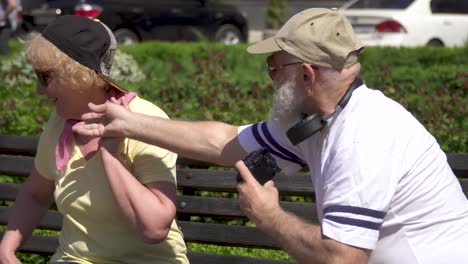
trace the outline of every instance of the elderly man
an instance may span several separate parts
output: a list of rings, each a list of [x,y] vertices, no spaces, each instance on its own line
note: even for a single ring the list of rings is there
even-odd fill
[[[273,37],[250,46],[247,51],[255,54],[268,53],[268,71],[276,89],[269,121],[240,127],[217,122],[196,122],[168,120],[131,113],[117,104],[89,105],[94,112],[82,116],[88,122],[73,127],[76,133],[114,137],[129,137],[167,148],[184,156],[211,161],[230,166],[236,165],[244,181],[238,185],[241,207],[251,220],[300,263],[465,263],[468,256],[464,247],[468,242],[468,202],[447,162],[446,157],[433,136],[404,108],[378,91],[370,89],[359,80],[360,65],[357,59],[364,47],[356,37],[348,20],[336,10],[314,8],[295,14]],[[241,160],[249,153],[260,148],[267,149],[285,173],[291,174],[307,164],[315,189],[320,225],[309,223],[283,210],[278,203],[278,192],[272,180],[262,185],[258,183]]]

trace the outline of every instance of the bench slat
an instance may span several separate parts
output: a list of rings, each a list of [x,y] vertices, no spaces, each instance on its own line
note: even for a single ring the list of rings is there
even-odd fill
[[[184,196],[179,196],[177,199],[178,207],[177,212],[178,216],[188,215],[233,217],[238,218],[240,217],[245,218],[245,214],[240,210],[238,200],[233,199],[221,198],[198,197]],[[281,202],[281,206],[287,211],[291,212],[303,218],[313,222],[318,222],[315,204],[309,203]],[[62,223],[62,217],[60,213],[53,210],[49,210],[38,227],[41,229],[60,230]],[[7,224],[9,207],[5,206],[0,206],[0,224],[5,225]],[[180,208],[180,203],[185,203],[184,208]],[[14,190],[18,186],[11,185]],[[0,187],[4,186],[0,183]]]
[[[226,264],[289,264],[294,263],[292,262],[248,257],[227,255],[213,254],[189,251],[187,255],[191,264],[217,264],[221,263]],[[58,245],[58,241],[57,237],[42,236],[34,235],[29,238],[21,247],[21,252],[26,253],[32,254],[51,255],[55,252]],[[3,237],[4,233],[0,231],[0,241]]]
[[[207,216],[216,216],[239,217],[245,217],[245,214],[240,209],[238,199],[226,198],[198,197],[200,196],[177,196],[177,214],[179,215],[183,214]],[[313,203],[287,202],[280,202],[282,208],[303,218],[314,222],[318,222],[318,218],[316,212],[316,205]]]
[[[468,198],[468,179],[458,179],[462,188],[463,191],[466,197]]]
[[[21,186],[20,184],[6,183],[0,183],[0,201],[13,201],[15,200]]]
[[[0,135],[0,153],[4,154],[9,153],[7,154],[24,155],[31,155],[29,156],[35,155],[39,137],[35,136],[27,136],[5,135]]]
[[[468,153],[447,153],[447,159],[450,166],[454,172],[454,173],[457,177],[464,178],[468,178]]]
[[[185,169],[181,168],[177,170],[177,184],[179,188],[192,188],[195,190],[218,191],[237,192],[236,171],[232,170],[215,170],[193,169]],[[298,174],[290,177],[280,173],[274,179],[275,185],[282,194],[287,195],[306,195],[310,196],[313,191],[312,183],[308,175],[302,175]]]
[[[28,176],[33,167],[34,162],[34,158],[33,157],[25,156],[16,156],[0,155],[0,174],[3,174],[13,176]]]
[[[268,259],[262,259],[249,257],[239,256],[226,255],[212,254],[197,252],[189,251],[187,255],[189,259],[191,264],[221,264],[219,263],[226,264],[291,264],[294,262],[287,261],[283,261]]]
[[[245,214],[240,209],[238,199],[230,198],[225,198],[203,197],[197,196],[177,195],[177,214],[185,214],[205,216],[217,216],[240,217],[245,217]],[[282,208],[299,216],[310,221],[317,222],[316,207],[314,203],[288,202],[281,202]],[[0,183],[0,200],[14,201],[21,186],[20,184],[4,183]]]
[[[220,245],[236,246],[249,247],[278,249],[278,246],[273,242],[271,238],[258,229],[253,227],[230,225],[207,223],[188,222],[184,221],[177,221],[178,225],[180,226],[181,230],[184,235],[184,239],[188,242],[195,242]]]

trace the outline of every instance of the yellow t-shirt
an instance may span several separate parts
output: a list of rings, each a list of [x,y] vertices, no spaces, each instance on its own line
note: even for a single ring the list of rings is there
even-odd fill
[[[188,263],[183,236],[174,220],[166,240],[157,244],[146,244],[141,239],[130,227],[122,216],[114,201],[110,187],[108,183],[99,153],[95,154],[91,159],[85,160],[78,146],[74,144],[70,159],[65,170],[57,171],[55,165],[55,149],[64,124],[65,120],[54,113],[49,120],[40,138],[35,163],[36,169],[42,176],[55,182],[55,202],[63,217],[63,225],[59,240],[60,244],[51,261],[69,261],[79,263],[97,263],[101,264],[122,263],[130,263],[134,264],[143,263]],[[157,181],[163,181],[176,182],[175,167],[177,155],[173,152],[135,140],[125,139],[121,147],[125,165],[142,184]],[[132,111],[167,118],[166,114],[159,108],[146,100],[136,97],[131,101],[129,106]]]

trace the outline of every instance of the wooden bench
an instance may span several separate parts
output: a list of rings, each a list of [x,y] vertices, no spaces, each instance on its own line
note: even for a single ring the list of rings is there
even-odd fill
[[[177,207],[177,222],[183,232],[186,242],[193,242],[217,245],[256,248],[278,249],[277,245],[268,237],[257,228],[240,224],[223,224],[235,219],[242,223],[248,220],[239,208],[239,204],[235,194],[237,193],[235,176],[237,172],[223,168],[208,169],[202,167],[210,165],[208,164],[179,157],[177,175],[178,186]],[[19,178],[28,176],[32,166],[37,144],[38,137],[0,135],[0,175],[14,176]],[[293,177],[286,177],[280,173],[275,179],[275,186],[279,189],[282,200],[281,205],[284,209],[313,222],[317,222],[317,216],[314,202],[293,202],[284,200],[294,200],[290,197],[303,197],[308,201],[313,201],[313,188],[308,175],[304,173]],[[228,255],[224,255],[189,251],[188,256],[192,264],[247,263],[265,264],[286,263],[292,262]],[[49,236],[33,235],[22,246],[19,252],[47,255],[52,255],[58,244],[57,237]],[[0,183],[0,225],[6,225],[8,216],[9,204],[14,201],[21,184],[11,183]],[[465,194],[468,195],[468,179],[463,179],[468,177],[468,154],[447,154],[450,165],[459,179]],[[50,210],[39,225],[37,229],[53,230],[60,231],[62,224],[62,216],[56,211]],[[208,197],[206,193],[212,194],[216,197]],[[4,235],[0,231],[0,238]]]

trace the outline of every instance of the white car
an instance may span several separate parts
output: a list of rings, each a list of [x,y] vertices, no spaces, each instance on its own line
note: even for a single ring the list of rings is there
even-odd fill
[[[427,46],[442,46],[451,47],[468,45],[468,0],[358,0],[354,0],[345,4],[341,9],[344,15],[348,17],[353,26],[354,30],[365,46],[399,46],[404,47]]]

